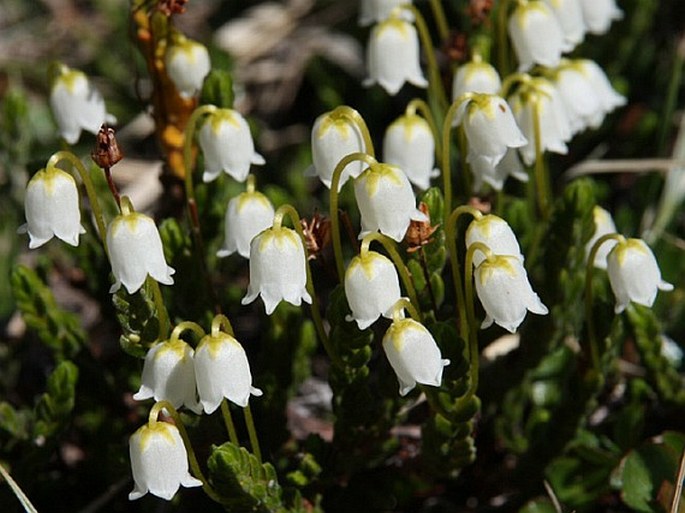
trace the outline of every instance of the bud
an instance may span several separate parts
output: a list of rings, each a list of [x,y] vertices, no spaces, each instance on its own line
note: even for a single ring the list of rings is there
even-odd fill
[[[148,352],[145,359],[142,376],[142,383],[138,392],[133,395],[133,399],[140,401],[152,398],[156,401],[167,400],[177,409],[184,405],[197,414],[201,413],[202,409],[198,402],[195,381],[195,373],[193,361],[194,352],[190,345],[179,339],[159,343],[153,346]]]
[[[82,129],[97,135],[103,123],[110,121],[115,123],[115,119],[107,114],[104,100],[102,96],[93,86],[83,72],[59,64],[51,67],[51,73],[55,73],[52,79],[49,102],[58,127],[60,135],[69,145],[75,144],[79,139]]]
[[[167,75],[173,83],[182,98],[188,99],[193,97],[201,90],[204,80],[211,68],[209,54],[205,46],[178,33],[174,33],[165,54],[165,63]]]
[[[274,208],[266,196],[258,191],[247,191],[230,200],[225,215],[225,238],[223,246],[217,253],[217,257],[226,257],[237,251],[243,258],[250,258],[250,243],[255,236],[272,225],[275,212]]]
[[[558,65],[564,48],[564,34],[562,28],[552,10],[541,0],[531,0],[518,4],[508,23],[509,34],[519,62],[519,71],[527,71],[536,64],[548,67],[554,67]]]
[[[316,119],[311,132],[311,140],[313,167],[305,173],[310,176],[317,176],[330,189],[334,171],[338,163],[346,156],[350,154],[365,151],[363,137],[357,125],[347,116],[335,114],[331,111],[321,115]],[[348,163],[341,175],[339,183],[339,190],[345,184],[350,177],[355,178],[363,171],[363,163],[359,161]]]
[[[79,196],[75,180],[70,174],[56,167],[48,169],[42,169],[33,176],[27,186],[24,207],[27,222],[18,229],[20,233],[29,233],[29,248],[33,249],[39,247],[49,241],[54,236],[73,246],[78,246],[80,234],[85,233],[80,221]]]
[[[586,244],[585,249],[586,261],[595,244],[602,236],[618,232],[610,212],[598,206],[593,207],[593,219],[595,230],[591,238]],[[598,268],[603,269],[607,269],[607,256],[616,244],[616,240],[607,240],[601,245],[597,251],[593,265]]]
[[[222,170],[239,182],[244,182],[248,176],[251,164],[262,165],[266,162],[261,155],[255,152],[253,140],[248,123],[242,115],[233,109],[218,109],[207,116],[198,134],[198,141],[204,155],[205,169],[203,176],[203,182],[209,182],[215,180],[220,174]]]
[[[435,142],[433,133],[427,121],[420,116],[412,114],[402,116],[393,122],[386,130],[383,142],[383,153],[385,162],[399,167],[404,171],[411,183],[423,190],[430,188],[430,179],[438,175],[439,171],[435,167]]]
[[[250,246],[250,280],[246,296],[242,300],[242,305],[249,304],[261,294],[268,316],[272,313],[280,301],[284,300],[296,306],[300,305],[302,300],[311,304],[312,299],[306,289],[306,266],[304,246],[298,234],[292,229],[281,227],[273,227],[265,230],[252,239]]]
[[[424,88],[429,85],[420,68],[419,44],[418,35],[416,29],[412,24],[398,17],[392,17],[373,26],[367,48],[367,64],[369,77],[363,82],[366,87],[377,83],[391,95],[397,94],[406,81],[416,86]]]
[[[102,125],[96,136],[96,145],[91,153],[91,157],[96,164],[101,168],[111,168],[124,157],[118,145],[114,130],[106,125]]]
[[[484,62],[479,58],[468,62],[458,67],[454,75],[452,89],[452,100],[454,101],[462,95],[466,93],[474,93],[497,94],[501,88],[501,79],[496,69],[489,62]]]
[[[129,494],[129,500],[136,500],[149,493],[166,500],[171,500],[181,486],[188,487],[195,487],[202,486],[202,482],[191,476],[188,470],[188,456],[177,426],[164,422],[158,421],[144,425],[140,428],[130,437],[129,446],[132,471],[134,482],[134,489]]]
[[[450,361],[443,358],[435,340],[429,331],[420,323],[412,319],[399,319],[394,319],[383,338],[382,345],[388,359],[397,376],[400,386],[399,392],[401,396],[407,395],[418,383],[437,387],[441,386],[443,370],[445,366],[449,365]]]
[[[147,278],[148,274],[159,283],[170,285],[174,282],[172,276],[176,271],[167,265],[159,232],[153,220],[144,214],[129,212],[127,208],[108,225],[106,239],[115,282],[110,289],[111,293],[117,292],[123,283],[130,295],[139,290]]]
[[[607,270],[611,287],[616,297],[615,313],[621,313],[632,301],[650,308],[654,303],[658,290],[669,291],[673,290],[673,285],[662,280],[660,271],[654,254],[643,240],[632,238],[617,243],[610,252],[607,258]]]
[[[248,360],[243,347],[235,338],[228,334],[219,331],[203,337],[196,350],[194,361],[198,392],[202,406],[206,414],[211,414],[217,409],[224,398],[242,407],[247,407],[250,395],[261,396],[262,391],[252,386],[252,378]]]
[[[602,35],[607,33],[613,21],[618,20],[623,18],[623,12],[616,4],[616,0],[579,0],[581,6],[583,18],[588,32],[597,35]]]
[[[469,224],[465,236],[465,241],[467,250],[474,242],[480,242],[486,245],[494,255],[507,255],[517,257],[522,263],[524,260],[517,238],[512,229],[504,219],[492,214],[488,214],[475,219]],[[481,251],[475,251],[473,257],[473,262],[476,267],[486,259]]]
[[[372,324],[382,315],[388,318],[392,317],[392,307],[401,297],[398,273],[393,263],[386,257],[374,251],[365,251],[352,259],[345,273],[344,285],[345,293],[352,315],[347,317],[347,322],[355,320],[360,330],[364,330]]]
[[[542,315],[548,314],[548,309],[532,289],[522,262],[517,256],[501,255],[492,255],[480,263],[475,271],[475,284],[476,292],[487,314],[480,328],[488,328],[493,322],[513,333],[523,321],[528,311]]]
[[[416,201],[408,178],[400,168],[385,163],[377,163],[372,165],[357,178],[354,183],[355,196],[361,216],[361,228],[360,239],[370,232],[379,231],[398,242],[402,241],[412,219],[422,221],[427,220],[426,216],[416,208]]]

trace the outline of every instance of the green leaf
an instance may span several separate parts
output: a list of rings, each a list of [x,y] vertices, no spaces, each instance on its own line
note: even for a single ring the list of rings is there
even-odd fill
[[[205,79],[202,88],[200,98],[200,104],[203,105],[209,104],[214,105],[220,108],[232,108],[234,100],[233,82],[231,74],[227,70],[212,69]]]
[[[123,332],[120,338],[121,347],[127,353],[139,358],[144,358],[146,351],[146,347],[150,346],[157,338],[159,333],[159,323],[157,317],[153,298],[147,292],[144,286],[140,291],[130,295],[123,287],[111,297],[116,311],[116,315]]]
[[[79,372],[77,367],[71,361],[62,361],[48,378],[46,391],[41,397],[35,408],[36,423],[34,427],[34,438],[41,437],[49,437],[61,428],[68,419],[74,407],[75,397],[75,390]]]
[[[25,266],[19,265],[14,268],[11,278],[12,289],[17,305],[28,327],[36,332],[41,341],[53,350],[55,357],[58,361],[75,356],[85,342],[85,335],[75,314],[62,310],[57,304],[51,291],[34,271]]]

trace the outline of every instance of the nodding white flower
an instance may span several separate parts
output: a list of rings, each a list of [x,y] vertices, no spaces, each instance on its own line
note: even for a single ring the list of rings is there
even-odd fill
[[[122,284],[131,295],[140,289],[148,275],[160,283],[170,285],[174,283],[172,276],[176,271],[166,264],[160,234],[153,220],[144,214],[125,211],[119,215],[108,225],[106,238],[112,270],[115,282],[110,289],[111,294],[118,291]]]
[[[658,290],[668,291],[673,290],[673,285],[663,280],[654,254],[643,240],[631,238],[617,243],[610,252],[607,258],[607,270],[611,287],[616,297],[615,313],[620,313],[629,305],[631,301],[648,307],[653,306]]]
[[[554,67],[558,65],[564,48],[564,32],[557,18],[545,2],[541,0],[531,0],[526,2],[519,3],[509,20],[508,27],[510,37],[519,62],[519,71],[527,71],[536,64],[548,67]]]
[[[528,280],[526,271],[520,258],[516,256],[504,255],[491,255],[480,263],[475,271],[475,284],[476,292],[487,314],[480,328],[488,328],[493,322],[513,333],[523,321],[528,311],[538,314],[544,315],[548,313],[548,309],[533,290]]]
[[[468,143],[467,161],[471,163],[479,159],[494,167],[503,159],[509,148],[517,148],[525,145],[528,142],[517,125],[511,109],[504,99],[496,95],[477,93],[473,93],[466,96],[457,110],[455,117],[455,124],[462,124]]]
[[[496,69],[489,63],[477,58],[458,67],[453,77],[452,92],[452,101],[456,100],[462,95],[466,93],[474,93],[497,94],[502,86],[501,79]]]
[[[191,476],[188,470],[188,455],[177,427],[167,422],[158,421],[141,426],[129,439],[129,448],[134,485],[134,489],[129,494],[129,500],[136,500],[149,493],[166,500],[171,500],[181,486],[188,487],[195,487],[202,486],[202,482]]]
[[[423,118],[415,114],[406,114],[395,120],[386,130],[383,142],[383,154],[385,162],[399,167],[404,171],[411,183],[424,190],[430,188],[430,178],[438,175],[438,171],[435,167],[435,142],[433,133],[427,121]]]
[[[304,246],[301,239],[295,230],[286,227],[274,226],[263,231],[252,239],[250,246],[249,268],[250,280],[246,296],[242,300],[242,305],[249,304],[261,295],[267,314],[271,314],[280,301],[284,300],[298,307],[302,300],[311,304],[312,299],[306,289],[306,266]]]
[[[204,80],[211,68],[209,53],[205,46],[178,33],[173,35],[171,44],[167,47],[165,55],[165,63],[167,75],[176,87],[180,96],[187,99],[193,97],[201,90]]]
[[[386,257],[374,251],[365,251],[352,259],[345,273],[344,284],[345,294],[353,315],[347,317],[348,321],[355,320],[362,331],[372,324],[382,315],[388,318],[392,317],[392,307],[401,297],[398,273],[392,261]]]
[[[365,26],[380,22],[388,18],[391,14],[394,8],[407,4],[411,4],[413,0],[361,0],[360,13],[358,22],[361,26]],[[407,9],[402,9],[401,16],[409,21],[413,21],[413,14]]]
[[[491,251],[495,255],[505,255],[517,257],[522,263],[524,260],[517,238],[510,226],[504,219],[492,214],[488,214],[472,220],[467,229],[465,236],[465,242],[467,250],[473,243],[478,242],[485,244]],[[474,266],[478,266],[485,258],[481,251],[475,251],[473,257]]]
[[[435,340],[429,331],[420,323],[412,319],[396,318],[383,336],[382,345],[387,358],[396,374],[400,385],[399,392],[401,396],[407,395],[418,383],[437,387],[441,386],[443,370],[445,366],[449,365],[450,361],[443,358]]]
[[[355,197],[361,216],[361,228],[360,239],[370,232],[379,231],[398,242],[402,241],[409,226],[411,220],[425,221],[428,217],[416,208],[416,201],[408,178],[400,168],[384,163],[376,163],[363,172],[354,182]]]
[[[142,376],[142,383],[138,392],[133,395],[133,399],[140,401],[152,398],[156,401],[167,400],[177,409],[184,405],[196,413],[201,413],[202,409],[197,399],[194,365],[193,360],[194,352],[190,345],[179,339],[161,342],[155,345],[148,351],[145,359]]]
[[[575,60],[573,61],[563,61],[561,66],[553,72],[555,85],[558,90],[568,116],[572,132],[576,133],[589,128],[597,128],[603,121],[606,114],[615,108],[625,103],[625,98],[615,91],[611,86],[606,76],[595,62],[587,60]]]
[[[197,388],[202,406],[206,414],[211,414],[217,409],[224,398],[242,407],[247,407],[250,395],[261,396],[263,391],[252,386],[252,378],[248,360],[243,347],[235,338],[228,334],[219,331],[203,337],[196,350],[194,359]]]
[[[318,176],[324,185],[330,189],[335,168],[342,158],[350,154],[365,151],[365,147],[361,131],[349,117],[331,111],[321,115],[316,119],[312,129],[311,142],[313,166],[305,173],[310,176]],[[363,171],[363,163],[355,160],[347,165],[341,175],[339,183],[339,189],[345,184],[350,177],[355,178]]]
[[[532,165],[536,160],[535,147],[535,133],[534,126],[535,105],[537,101],[540,120],[541,151],[549,151],[561,154],[566,154],[568,150],[566,143],[572,136],[571,125],[562,100],[557,90],[550,81],[541,77],[531,78],[529,83],[523,86],[508,99],[517,122],[529,143],[519,149],[524,162],[528,165]]]
[[[623,11],[617,5],[615,0],[580,0],[583,17],[588,32],[597,35],[602,35],[607,33],[613,21],[623,18]]]
[[[530,179],[521,162],[516,149],[509,148],[500,162],[493,166],[488,158],[472,157],[469,161],[474,179],[473,186],[474,191],[480,191],[485,183],[487,183],[498,191],[502,190],[505,180],[511,176],[522,182],[526,182]]]
[[[51,85],[49,102],[59,130],[60,136],[69,144],[75,144],[79,139],[83,129],[96,135],[104,123],[117,121],[113,117],[107,114],[104,99],[97,89],[93,86],[86,75],[82,72],[60,64],[54,68],[56,73]]]
[[[593,218],[595,230],[590,240],[586,243],[585,250],[586,260],[587,260],[594,245],[602,236],[618,232],[610,212],[596,205],[593,209]],[[593,264],[595,268],[607,269],[607,256],[616,244],[616,240],[606,240],[599,248],[597,252]]]
[[[80,234],[85,233],[80,221],[79,196],[75,180],[70,174],[53,166],[50,170],[42,169],[33,176],[27,186],[24,207],[27,222],[18,229],[20,233],[28,232],[29,238],[29,248],[34,249],[46,243],[54,236],[73,246],[78,246]]]
[[[204,155],[205,169],[203,176],[203,182],[209,182],[216,179],[222,170],[239,182],[244,182],[248,176],[251,164],[262,165],[266,162],[261,155],[255,152],[253,140],[248,123],[240,113],[231,109],[218,109],[208,115],[201,128],[198,135],[198,141]]]
[[[544,0],[552,10],[556,17],[562,29],[564,37],[564,44],[563,51],[566,52],[573,50],[584,39],[586,30],[582,9],[579,0]]]
[[[365,87],[377,83],[391,95],[397,94],[404,84],[408,82],[418,87],[427,87],[428,83],[423,74],[420,66],[419,43],[416,28],[410,23],[396,16],[394,16],[373,26],[367,48],[367,57],[368,77],[364,82]]]
[[[255,236],[272,225],[275,212],[274,208],[268,198],[259,191],[249,190],[230,200],[225,215],[225,238],[223,246],[217,253],[217,257],[226,257],[237,251],[243,258],[250,258],[250,243]]]

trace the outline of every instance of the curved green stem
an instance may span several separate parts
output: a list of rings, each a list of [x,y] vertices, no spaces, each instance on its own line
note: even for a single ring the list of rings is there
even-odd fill
[[[222,415],[227,431],[229,435],[229,439],[235,446],[240,446],[239,440],[233,419],[228,402],[225,397],[221,402],[220,406]]]
[[[429,90],[432,90],[439,105],[441,110],[445,109],[449,103],[442,84],[440,71],[435,54],[435,49],[432,41],[430,32],[423,16],[419,10],[413,4],[407,4],[400,6],[410,11],[413,13],[420,40],[423,46],[428,66],[429,74]]]
[[[164,400],[156,403],[152,408],[149,415],[149,424],[154,426],[162,409],[165,409],[171,416],[180,434],[187,452],[189,463],[195,477],[201,481],[203,489],[208,496],[213,500],[219,503],[225,502],[223,498],[215,491],[208,481],[201,469],[193,448],[189,437],[181,418],[177,411],[170,402]]]
[[[262,461],[262,457],[257,434],[255,427],[253,416],[251,410],[249,402],[246,407],[243,409],[247,428],[253,453],[257,459],[261,463]]]
[[[449,37],[449,27],[446,15],[440,0],[430,0],[430,5],[438,30],[439,37],[442,42],[446,41]]]
[[[444,219],[447,219],[452,209],[451,205],[452,201],[451,167],[450,164],[450,137],[453,119],[457,111],[464,102],[468,101],[473,97],[473,93],[465,93],[454,101],[448,109],[443,122],[442,135],[442,154],[441,165],[443,177],[444,211]]]
[[[408,116],[416,115],[416,112],[419,111],[428,124],[433,135],[435,143],[435,147],[436,161],[439,161],[442,154],[442,145],[439,131],[433,115],[428,104],[424,100],[417,98],[413,98],[408,104],[405,110],[405,114]]]
[[[274,220],[274,228],[280,227],[284,216],[289,216],[296,231],[302,242],[305,255],[306,283],[306,289],[310,296],[312,301],[311,308],[312,318],[319,338],[326,352],[334,365],[342,368],[344,364],[332,345],[324,327],[317,295],[314,286],[308,253],[305,241],[305,237],[298,212],[293,206],[286,204],[278,208],[275,213]]]
[[[344,105],[335,108],[330,115],[333,119],[338,118],[346,118],[354,124],[355,124],[360,131],[361,132],[365,147],[365,153],[373,157],[375,156],[375,151],[368,127],[360,113],[356,110],[348,106]]]
[[[211,326],[211,336],[215,337],[219,335],[220,332],[226,333],[235,338],[235,334],[231,322],[225,315],[221,314],[216,314],[213,319]]]
[[[166,308],[159,283],[155,279],[148,275],[146,279],[146,282],[149,288],[152,289],[154,304],[157,311],[159,325],[158,340],[162,341],[167,340],[170,326],[170,322],[168,312]]]
[[[585,311],[590,349],[590,355],[592,364],[595,370],[600,371],[600,355],[594,322],[592,304],[593,300],[592,295],[592,277],[596,256],[602,244],[610,240],[615,240],[623,243],[625,239],[622,235],[615,233],[602,236],[598,239],[592,247],[587,260],[586,267],[585,294]]]
[[[391,308],[393,323],[404,318],[400,315],[405,308],[409,313],[412,319],[418,322],[422,322],[419,310],[415,308],[411,301],[406,298],[402,297],[395,302]]]
[[[457,221],[462,214],[470,214],[477,220],[483,215],[480,211],[470,206],[465,205],[456,208],[449,216],[445,224],[445,230],[446,240],[450,257],[451,269],[455,291],[456,304],[459,322],[460,332],[462,339],[467,340],[469,331],[469,325],[467,317],[466,305],[461,277],[461,273],[459,269],[458,253],[456,243],[456,237]]]
[[[171,333],[169,340],[174,341],[178,340],[183,332],[190,330],[200,339],[206,335],[204,331],[201,326],[194,322],[190,321],[184,321],[175,326]]]
[[[382,244],[385,249],[390,256],[401,278],[407,293],[414,308],[420,312],[420,304],[418,300],[418,296],[410,274],[402,258],[396,248],[394,241],[382,234],[377,232],[373,232],[364,236],[362,240],[360,252],[363,257],[369,250],[371,242],[376,241]],[[417,320],[422,321],[420,313],[416,316],[412,315]]]
[[[492,253],[488,246],[481,242],[474,242],[470,246],[467,252],[465,260],[465,297],[469,328],[469,343],[470,381],[469,389],[465,397],[470,398],[475,396],[479,382],[479,356],[477,336],[477,330],[475,318],[475,301],[473,289],[473,259],[476,251],[480,251],[485,255],[486,259],[492,257]]]
[[[97,229],[106,254],[108,253],[106,238],[107,232],[102,209],[99,202],[98,197],[89,173],[80,159],[70,151],[63,150],[55,153],[50,157],[46,165],[46,169],[50,169],[55,168],[60,161],[65,160],[69,161],[77,170],[86,190],[86,191],[96,223]]]
[[[372,156],[366,153],[356,152],[342,158],[335,168],[332,177],[330,192],[330,209],[331,231],[337,273],[339,282],[343,282],[345,269],[342,251],[342,243],[340,233],[340,227],[338,213],[338,209],[340,181],[342,173],[347,165],[355,161],[360,161],[364,162],[370,166],[377,163],[376,159]]]
[[[183,150],[184,166],[185,173],[184,178],[185,188],[187,201],[191,200],[195,201],[195,196],[193,180],[193,154],[192,150],[193,146],[193,141],[197,124],[200,118],[205,115],[216,112],[219,109],[213,105],[202,105],[195,109],[188,120],[184,130]]]
[[[531,100],[533,104],[532,114],[533,116],[534,141],[535,145],[535,178],[538,201],[538,206],[543,219],[549,218],[549,201],[550,195],[548,174],[546,169],[542,147],[541,116],[541,108],[539,95],[535,94]]]
[[[498,62],[499,72],[502,77],[508,75],[509,56],[508,51],[508,13],[510,2],[510,0],[500,0],[498,7],[497,15],[498,57]]]

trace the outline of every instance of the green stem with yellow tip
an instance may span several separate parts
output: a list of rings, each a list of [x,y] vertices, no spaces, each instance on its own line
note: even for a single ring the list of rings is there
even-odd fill
[[[449,216],[445,224],[445,231],[450,259],[451,269],[455,291],[456,304],[458,315],[461,339],[467,340],[469,331],[469,325],[467,318],[466,304],[459,266],[456,238],[457,223],[460,216],[464,214],[470,214],[476,219],[481,218],[483,214],[473,207],[464,205],[456,208]]]
[[[208,496],[213,500],[219,503],[226,502],[212,487],[202,471],[196,456],[189,437],[181,418],[177,411],[170,402],[164,400],[156,403],[152,408],[149,415],[149,425],[154,426],[158,421],[158,416],[162,409],[166,410],[172,418],[180,434],[187,452],[189,463],[195,477],[201,481],[203,489]]]
[[[395,302],[391,308],[393,323],[402,319],[401,315],[400,315],[403,309],[406,309],[409,313],[412,319],[418,322],[421,322],[421,317],[418,309],[414,307],[411,301],[406,298],[402,297]]]
[[[287,215],[290,219],[302,243],[305,256],[306,282],[306,289],[310,296],[312,301],[311,308],[312,318],[319,338],[326,352],[334,365],[340,368],[343,368],[343,363],[339,356],[332,345],[324,327],[317,295],[314,286],[308,255],[305,236],[297,210],[292,205],[286,204],[278,208],[275,213],[273,227],[276,229],[281,227],[283,217]]]
[[[441,41],[446,41],[449,37],[449,27],[445,13],[442,4],[440,0],[430,0],[430,6],[438,29],[438,33]]]
[[[535,150],[535,180],[537,192],[538,203],[538,207],[543,219],[548,219],[550,211],[549,199],[551,195],[550,190],[549,179],[544,160],[544,154],[542,148],[541,109],[539,94],[535,94],[531,100],[533,104],[532,112]]]
[[[340,181],[342,173],[348,164],[357,161],[361,161],[371,166],[377,164],[376,158],[366,153],[356,152],[342,158],[335,168],[332,177],[330,192],[330,210],[331,230],[336,267],[339,282],[342,283],[344,279],[345,268],[342,250],[338,212]]]
[[[174,327],[171,333],[169,340],[172,341],[177,341],[180,337],[183,332],[187,331],[191,331],[200,339],[206,335],[205,331],[203,330],[201,326],[194,322],[190,321],[183,321]]]
[[[365,149],[365,153],[372,156],[375,156],[375,152],[373,142],[370,135],[369,129],[360,113],[356,110],[348,106],[343,105],[335,108],[330,114],[331,118],[335,119],[339,119],[341,118],[346,119],[356,126],[359,130],[363,138]]]
[[[50,157],[46,165],[46,169],[54,169],[60,161],[66,160],[76,168],[83,183],[92,209],[101,242],[106,253],[108,253],[106,238],[107,229],[104,220],[103,211],[100,205],[96,191],[89,173],[80,159],[70,151],[63,150],[55,153]]]
[[[600,367],[600,354],[597,339],[592,306],[593,302],[592,285],[592,277],[594,269],[594,263],[598,252],[601,246],[606,242],[610,240],[615,240],[620,243],[625,242],[625,238],[621,235],[616,233],[612,233],[600,237],[593,245],[587,259],[586,268],[585,293],[585,311],[587,326],[590,356],[592,364],[595,370],[599,371]],[[588,349],[586,345],[585,349],[586,353]]]
[[[361,245],[360,253],[363,257],[368,253],[371,242],[376,241],[382,244],[385,249],[390,256],[401,278],[412,305],[417,312],[417,316],[411,315],[421,322],[420,308],[420,304],[418,300],[418,296],[409,271],[396,248],[394,241],[381,233],[373,232],[364,236]]]

